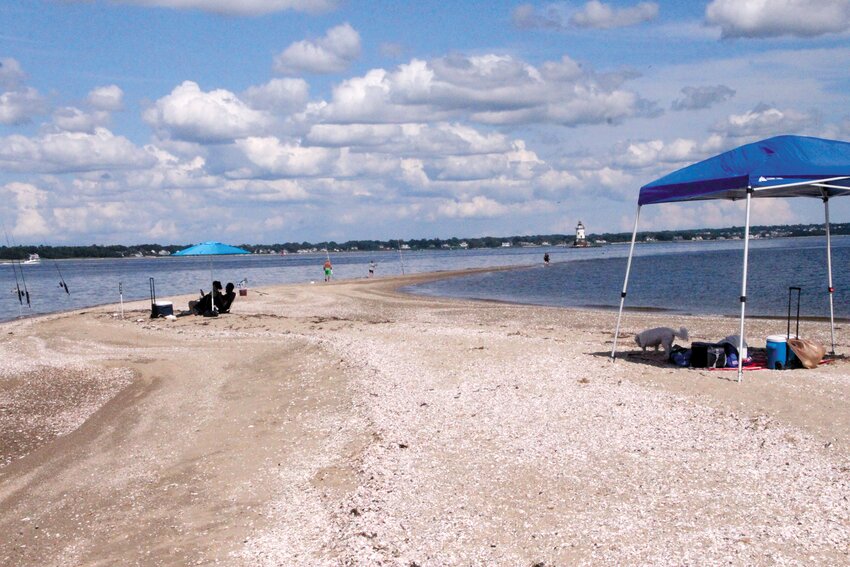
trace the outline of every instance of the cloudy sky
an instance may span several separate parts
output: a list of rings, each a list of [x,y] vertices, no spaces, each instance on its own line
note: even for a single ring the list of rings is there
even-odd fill
[[[0,9],[0,221],[18,243],[181,243],[212,239],[238,243],[569,233],[581,219],[591,232],[631,230],[639,187],[674,169],[744,143],[783,133],[850,139],[850,0],[577,1],[552,3],[376,0],[3,0]],[[645,207],[641,228],[689,228],[743,225],[741,204],[709,203]],[[819,222],[823,216],[819,201],[757,200],[755,223]],[[831,213],[834,221],[850,222],[850,204],[838,199]]]

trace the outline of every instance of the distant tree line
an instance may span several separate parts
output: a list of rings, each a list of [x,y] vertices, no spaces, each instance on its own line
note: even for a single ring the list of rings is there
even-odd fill
[[[575,235],[555,234],[500,237],[489,236],[463,239],[454,237],[447,239],[436,238],[400,240],[351,240],[341,243],[335,241],[263,244],[243,244],[237,245],[251,252],[261,254],[295,253],[307,251],[377,251],[396,250],[402,247],[406,250],[499,248],[505,243],[518,247],[551,245],[556,246],[573,245]],[[190,245],[161,244],[153,243],[136,245],[38,246],[0,246],[0,258],[8,260],[26,260],[30,254],[36,253],[44,259],[91,258],[117,258],[167,256]],[[642,241],[651,240],[666,242],[678,240],[709,240],[739,238],[743,237],[743,226],[729,228],[652,231],[638,232],[638,239]],[[793,237],[823,235],[825,231],[822,224],[772,225],[751,227],[751,234],[758,237]],[[587,234],[588,243],[595,244],[630,242],[632,233],[620,233]],[[850,223],[831,224],[831,233],[835,235],[850,235]]]
[[[139,256],[148,256],[167,255],[187,247],[186,245],[141,244],[128,246],[120,245],[98,245],[94,244],[83,246],[58,246],[37,245],[0,246],[0,258],[14,260],[26,260],[30,254],[37,254],[43,259],[88,258],[115,258]],[[165,253],[161,253],[164,249]]]

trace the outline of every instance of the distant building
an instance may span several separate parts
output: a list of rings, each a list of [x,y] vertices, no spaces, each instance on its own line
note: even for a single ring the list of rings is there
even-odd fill
[[[460,242],[459,247],[463,249],[467,249],[469,245],[468,244],[467,242],[463,241],[464,242]]]
[[[511,247],[513,243],[505,241],[507,242],[501,242],[501,247],[506,248]]]
[[[579,221],[576,230],[576,235],[573,247],[587,247],[588,243],[586,239],[586,233],[585,228],[581,221]]]

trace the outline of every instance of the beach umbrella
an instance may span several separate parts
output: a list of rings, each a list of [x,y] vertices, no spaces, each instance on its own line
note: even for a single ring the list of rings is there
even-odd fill
[[[210,256],[210,282],[214,281],[212,266],[212,256],[225,255],[250,254],[250,252],[238,247],[218,242],[209,241],[194,245],[182,250],[173,253],[174,256]],[[212,311],[216,310],[214,303],[212,301]],[[213,291],[211,286],[211,298]]]
[[[201,243],[176,252],[172,255],[179,256],[219,255],[251,254],[250,252],[241,248],[223,243],[210,241]]]

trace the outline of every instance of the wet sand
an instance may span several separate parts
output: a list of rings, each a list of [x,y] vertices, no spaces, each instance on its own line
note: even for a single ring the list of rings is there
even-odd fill
[[[850,366],[843,358],[814,370],[748,372],[738,385],[733,372],[679,369],[663,364],[661,354],[634,351],[633,334],[653,325],[688,326],[692,340],[716,340],[737,331],[737,319],[640,312],[625,314],[618,362],[608,360],[616,313],[406,296],[395,291],[398,286],[448,274],[266,288],[238,298],[231,315],[149,320],[146,302],[131,304],[123,321],[108,307],[0,324],[0,565],[373,565],[762,564],[847,564],[850,560]],[[755,338],[784,331],[780,321],[752,320],[747,335]],[[828,324],[802,322],[801,335],[828,344]],[[839,324],[837,352],[850,353],[850,330]]]

